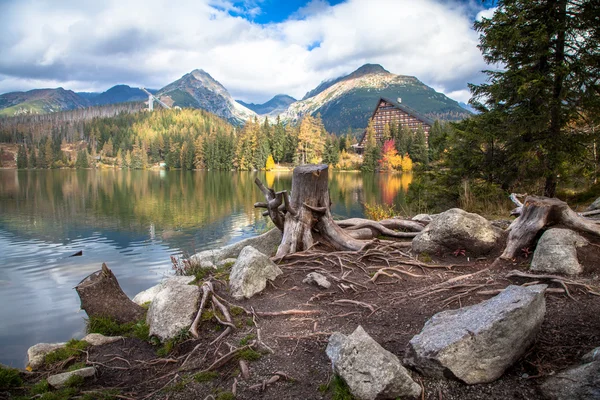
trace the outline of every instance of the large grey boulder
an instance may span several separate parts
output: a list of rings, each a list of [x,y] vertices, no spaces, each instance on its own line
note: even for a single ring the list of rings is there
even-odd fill
[[[463,249],[474,255],[483,255],[489,253],[503,236],[502,230],[493,226],[491,222],[477,214],[470,213],[457,208],[455,208],[436,215],[423,231],[418,234],[412,241],[412,250],[417,253],[428,253],[433,254],[451,252],[459,249]]]
[[[266,286],[267,280],[273,280],[283,273],[267,256],[250,246],[246,246],[240,253],[230,272],[230,285],[231,295],[236,299],[250,298],[255,294],[261,292]]]
[[[230,258],[237,258],[242,250],[247,246],[251,246],[260,252],[269,257],[275,254],[276,250],[282,239],[282,233],[278,228],[274,228],[269,231],[259,236],[248,238],[236,243],[212,250],[208,250],[197,253],[190,257],[190,261],[198,263],[205,261],[209,261],[215,265],[218,265],[220,261]]]
[[[133,298],[133,302],[142,305],[147,303],[152,302],[156,295],[162,290],[169,286],[183,285],[187,285],[192,282],[196,278],[193,276],[170,276],[165,278],[158,284],[150,288],[139,293]]]
[[[170,284],[166,286],[158,292],[152,301],[148,310],[146,321],[150,329],[150,335],[155,336],[164,341],[176,337],[181,331],[190,327],[197,312],[200,293],[200,288],[195,285]]]
[[[415,398],[421,394],[421,387],[415,383],[395,355],[386,350],[367,334],[362,327],[358,326],[352,334],[347,336],[337,331],[330,337],[326,352],[332,363],[334,372],[344,379],[354,397],[360,400],[407,398]]]
[[[544,295],[547,285],[537,285],[526,287],[510,285],[499,295],[475,305],[455,310],[444,311],[434,315],[425,325],[422,331],[410,340],[407,349],[404,363],[414,367],[425,375],[437,378],[456,378],[468,384],[484,383],[493,381],[499,378],[507,368],[517,361],[534,341],[543,321],[546,309]]]
[[[600,399],[600,361],[594,361],[567,370],[550,377],[542,384],[540,388],[545,397],[551,400],[585,400]]]
[[[39,368],[44,365],[46,355],[58,349],[65,347],[66,343],[40,343],[30,347],[27,352],[28,358],[28,366],[34,370]]]
[[[583,268],[579,263],[577,256],[577,248],[588,244],[587,240],[575,232],[567,229],[554,228],[545,231],[539,240],[534,253],[530,269],[534,271],[550,273],[559,273],[571,275],[575,275],[583,272]]]
[[[49,376],[47,379],[48,384],[54,388],[59,389],[65,387],[69,379],[74,376],[79,376],[84,378],[93,377],[95,374],[95,367],[87,367],[76,370],[58,374]]]

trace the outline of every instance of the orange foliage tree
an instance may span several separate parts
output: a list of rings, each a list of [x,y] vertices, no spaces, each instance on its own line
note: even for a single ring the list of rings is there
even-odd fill
[[[379,161],[381,171],[391,171],[402,166],[402,157],[398,153],[395,147],[395,144],[393,139],[385,141],[382,150],[382,157]]]

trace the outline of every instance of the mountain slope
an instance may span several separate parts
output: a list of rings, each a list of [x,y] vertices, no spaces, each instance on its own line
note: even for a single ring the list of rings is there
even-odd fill
[[[90,102],[95,105],[114,104],[135,101],[145,101],[148,99],[148,95],[138,88],[133,88],[127,85],[117,85],[91,99]]]
[[[173,106],[200,108],[213,113],[235,124],[242,124],[249,118],[256,116],[253,111],[234,101],[228,91],[217,81],[212,78],[209,74],[202,70],[195,70],[190,73],[186,74],[178,80],[166,86],[158,91],[157,96],[168,105]]]
[[[249,109],[260,115],[268,115],[276,117],[279,114],[287,110],[290,104],[296,102],[296,99],[290,96],[283,94],[278,94],[270,100],[263,104],[246,103],[240,100],[235,100],[240,104]]]
[[[84,108],[90,105],[89,101],[79,96],[71,90],[66,90],[61,87],[56,89],[37,89],[25,92],[13,92],[0,95],[0,115],[6,116],[10,116],[26,114],[43,114],[60,111]]]
[[[377,104],[380,97],[385,97],[395,99],[401,98],[402,103],[407,105],[424,115],[433,119],[459,120],[472,115],[455,101],[429,87],[413,76],[396,75],[389,72],[379,65],[367,64],[350,74],[331,81],[323,82],[315,89],[307,93],[304,99],[292,104],[282,116],[285,120],[293,122],[299,120],[303,115],[320,113],[326,129],[330,132],[341,134],[349,128],[356,130],[365,128],[372,113]]]

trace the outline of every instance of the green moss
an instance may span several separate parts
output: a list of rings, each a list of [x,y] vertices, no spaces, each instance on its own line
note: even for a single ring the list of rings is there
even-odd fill
[[[262,356],[261,354],[249,348],[243,350],[238,353],[237,357],[244,360],[249,361],[254,361],[259,360]]]
[[[250,327],[253,327],[254,326],[254,322],[252,318],[247,318],[246,321],[246,325]]]
[[[163,392],[169,393],[170,392],[180,392],[184,390],[186,386],[190,383],[191,379],[192,378],[185,376],[181,381],[171,385],[163,389]]]
[[[88,320],[87,327],[87,333],[96,333],[108,336],[118,336],[135,337],[144,341],[149,341],[149,327],[145,321],[145,317],[139,321],[121,324],[108,317],[93,317]]]
[[[65,386],[69,388],[76,388],[82,386],[84,383],[84,377],[78,375],[74,375],[70,377],[69,377],[65,383]]]
[[[216,372],[212,371],[203,371],[194,375],[194,379],[198,382],[207,382],[217,378],[220,375]]]
[[[21,386],[23,382],[17,369],[9,368],[5,368],[0,366],[0,389],[8,389],[8,388]]]
[[[183,328],[175,337],[171,339],[166,341],[156,352],[157,356],[164,357],[171,353],[178,344],[183,342],[189,338],[190,334],[188,328]]]
[[[330,384],[330,388],[332,392],[332,400],[354,400],[354,396],[352,395],[348,386],[342,378],[337,375],[335,375],[332,380]]]
[[[245,312],[243,308],[235,306],[232,306],[230,310],[231,315],[235,317],[236,316],[242,315]]]
[[[235,399],[235,395],[232,392],[226,391],[225,392],[221,392],[216,395],[215,399],[218,400],[233,400]]]
[[[423,262],[430,262],[432,261],[432,257],[427,253],[425,252],[420,254],[420,260]]]
[[[116,400],[120,397],[116,397],[120,394],[118,390],[104,390],[102,391],[93,391],[93,393],[87,393],[83,395],[83,396],[78,399],[82,400]]]
[[[70,339],[64,348],[60,348],[50,353],[45,356],[45,362],[48,366],[57,362],[63,361],[71,357],[75,357],[80,356],[82,351],[88,348],[90,344],[82,340]]]
[[[42,394],[47,392],[51,389],[46,379],[44,379],[39,382],[33,385],[30,389],[31,396],[32,395]]]
[[[67,388],[57,391],[44,393],[37,399],[46,400],[68,400],[73,398],[77,393],[77,389],[73,388]]]
[[[87,367],[85,362],[78,362],[68,367],[67,371],[73,371]]]
[[[251,341],[256,338],[256,335],[252,334],[249,334],[242,338],[239,343],[243,346],[248,344]]]

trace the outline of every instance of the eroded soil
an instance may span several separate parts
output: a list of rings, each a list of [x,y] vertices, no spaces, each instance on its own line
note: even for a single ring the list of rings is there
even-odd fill
[[[228,302],[248,310],[250,314],[238,311],[234,317],[237,329],[218,344],[210,344],[223,330],[214,318],[200,323],[201,339],[179,342],[167,356],[157,357],[155,346],[135,338],[90,349],[86,359],[98,368],[97,378],[86,383],[82,390],[90,393],[107,388],[118,389],[120,398],[149,399],[226,399],[234,389],[237,399],[331,399],[333,389],[326,389],[333,375],[325,350],[329,335],[336,330],[348,334],[360,325],[385,348],[402,359],[409,340],[420,331],[428,318],[440,311],[471,305],[492,297],[499,290],[511,284],[548,283],[551,288],[565,290],[561,284],[549,280],[506,277],[512,269],[524,272],[532,257],[525,252],[512,262],[492,263],[499,252],[484,258],[474,259],[460,253],[410,259],[389,248],[373,250],[370,255],[347,253],[325,253],[317,257],[293,257],[280,266],[285,273],[259,295],[249,300],[236,301],[228,296],[226,282],[214,281],[215,291]],[[493,383],[469,386],[456,381],[432,380],[413,372],[413,378],[424,387],[423,399],[541,399],[538,387],[545,377],[578,363],[583,354],[600,345],[600,299],[581,286],[567,284],[569,295],[555,291],[546,295],[547,309],[545,321],[533,347],[498,380]],[[249,378],[245,380],[236,356],[215,370],[216,374],[201,374],[199,383],[192,377],[231,351],[252,342],[262,355],[257,361],[247,361]],[[579,252],[586,273],[575,279],[598,290],[600,269],[598,246],[588,246]],[[328,273],[333,286],[326,291],[301,282],[313,270]],[[261,317],[262,312],[280,312],[287,310],[302,310],[309,313]],[[399,269],[386,271],[397,276],[379,275],[373,283],[375,273],[386,266]],[[190,371],[181,371],[183,362]],[[263,345],[258,342],[258,328]],[[271,377],[274,382],[265,384]]]

